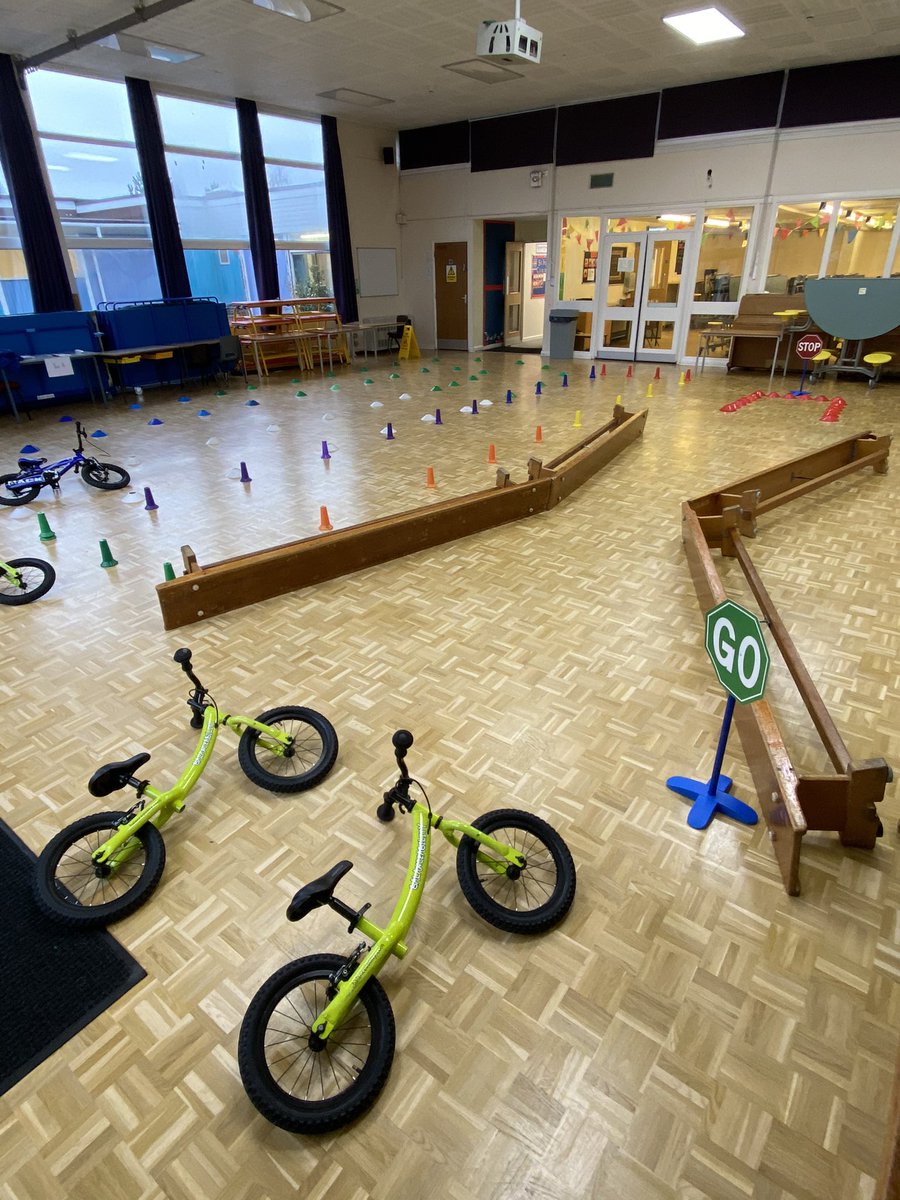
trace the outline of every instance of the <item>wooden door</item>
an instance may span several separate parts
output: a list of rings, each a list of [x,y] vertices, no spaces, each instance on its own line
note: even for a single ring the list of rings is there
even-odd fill
[[[434,247],[436,324],[437,348],[468,350],[468,309],[467,244],[463,242],[436,243]]]
[[[507,345],[512,342],[522,342],[523,310],[524,242],[507,242],[506,247],[506,257],[504,299],[504,341]]]

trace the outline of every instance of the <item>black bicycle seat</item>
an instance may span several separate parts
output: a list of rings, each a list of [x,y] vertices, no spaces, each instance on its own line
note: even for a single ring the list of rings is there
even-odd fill
[[[287,918],[292,921],[300,920],[317,908],[327,905],[331,899],[335,888],[340,879],[353,868],[350,860],[343,860],[330,869],[327,873],[299,889],[287,909]]]
[[[38,468],[48,461],[46,457],[43,457],[38,459],[20,458],[18,460],[18,465],[21,470]]]
[[[88,784],[88,790],[94,797],[104,797],[127,786],[129,779],[135,775],[136,771],[150,760],[150,753],[144,752],[138,754],[127,760],[120,762],[109,763],[99,768],[91,777]]]

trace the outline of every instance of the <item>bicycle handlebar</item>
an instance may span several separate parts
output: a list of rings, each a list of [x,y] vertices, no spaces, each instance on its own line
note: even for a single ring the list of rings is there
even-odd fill
[[[185,673],[197,689],[201,691],[205,690],[193,671],[191,665],[192,651],[187,648],[179,648],[173,656],[173,660],[179,664]]]
[[[414,740],[413,735],[407,730],[402,729],[396,731],[392,738],[392,743],[395,749],[395,757],[403,779],[408,778],[408,771],[404,761],[408,750],[413,744]]]

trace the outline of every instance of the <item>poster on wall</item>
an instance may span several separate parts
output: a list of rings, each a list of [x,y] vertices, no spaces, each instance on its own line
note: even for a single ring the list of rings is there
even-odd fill
[[[585,252],[583,260],[583,268],[582,283],[595,283],[596,274],[597,252]]]
[[[532,255],[531,274],[531,298],[545,297],[546,283],[546,253],[540,254]]]

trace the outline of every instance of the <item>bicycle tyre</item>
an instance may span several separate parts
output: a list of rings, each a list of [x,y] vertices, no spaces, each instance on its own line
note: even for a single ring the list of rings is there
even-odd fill
[[[82,478],[86,484],[98,489],[108,491],[121,489],[128,485],[131,480],[130,474],[123,468],[111,463],[101,463],[94,461],[83,465],[81,472]]]
[[[373,1104],[388,1078],[395,1045],[395,1024],[390,1002],[377,977],[367,980],[347,1018],[318,1053],[308,1047],[309,1021],[324,1007],[328,977],[346,961],[337,954],[316,954],[297,959],[275,972],[256,993],[245,1014],[239,1035],[238,1062],[243,1085],[252,1104],[270,1122],[293,1133],[320,1134],[348,1125]],[[366,1026],[372,1037],[364,1060],[353,1048],[364,1044],[354,1039],[365,1035]],[[317,1083],[323,1096],[310,1101],[309,1092]],[[304,1098],[293,1093],[302,1088],[308,1066],[309,1074]],[[355,1035],[352,1042],[341,1041],[341,1031]],[[325,1092],[334,1083],[334,1094],[326,1096]],[[287,1005],[281,1011],[278,1006],[287,999]],[[286,1049],[293,1041],[297,1048]]]
[[[134,882],[111,900],[84,904],[68,886],[80,878],[85,880],[78,890],[84,896],[91,880],[97,878],[84,859],[112,834],[126,814],[119,811],[89,815],[73,823],[55,835],[38,857],[34,882],[34,894],[37,905],[45,914],[71,927],[86,928],[103,926],[128,916],[147,900],[159,882],[165,863],[165,845],[161,833],[149,822],[133,835],[140,840],[144,853],[142,861],[136,853],[125,865],[122,872],[137,860],[139,869]],[[57,874],[66,852],[78,846],[78,856],[74,861],[73,873],[60,880]],[[96,898],[98,886],[102,890],[104,884],[97,884],[89,897]],[[124,878],[134,878],[133,870]]]
[[[33,500],[39,495],[41,485],[35,485],[18,491],[14,493],[8,490],[7,485],[20,479],[20,475],[15,473],[0,475],[0,504],[7,506],[14,506],[23,505]]]
[[[475,828],[494,835],[525,853],[528,864],[517,880],[495,873],[485,866],[479,874],[478,849],[490,851],[466,835],[461,838],[456,861],[458,879],[465,898],[477,914],[496,927],[509,932],[522,933],[542,933],[561,921],[572,905],[576,886],[576,869],[566,843],[550,825],[534,814],[512,809],[502,809],[485,813],[471,823]],[[549,866],[545,857],[535,860],[535,851],[548,853],[553,866]],[[551,870],[556,872],[552,884],[548,874]],[[519,901],[528,902],[529,907],[519,907]],[[517,831],[523,835],[520,840],[515,837]],[[512,831],[513,837],[507,836],[505,831]]]
[[[15,569],[21,573],[23,588],[17,588],[4,572],[0,570],[0,604],[11,605],[24,605],[40,598],[49,591],[56,579],[56,572],[52,565],[43,560],[31,558],[21,558],[8,561],[7,565]],[[36,571],[40,578],[32,584],[33,575],[27,574]]]
[[[241,735],[238,748],[239,765],[249,779],[260,787],[275,793],[296,793],[309,789],[323,780],[335,763],[339,748],[337,734],[331,722],[315,710],[302,707],[286,706],[267,711],[259,715],[255,720],[268,725],[280,725],[294,736],[297,743],[292,757],[283,758],[259,746],[259,731],[247,727]]]

